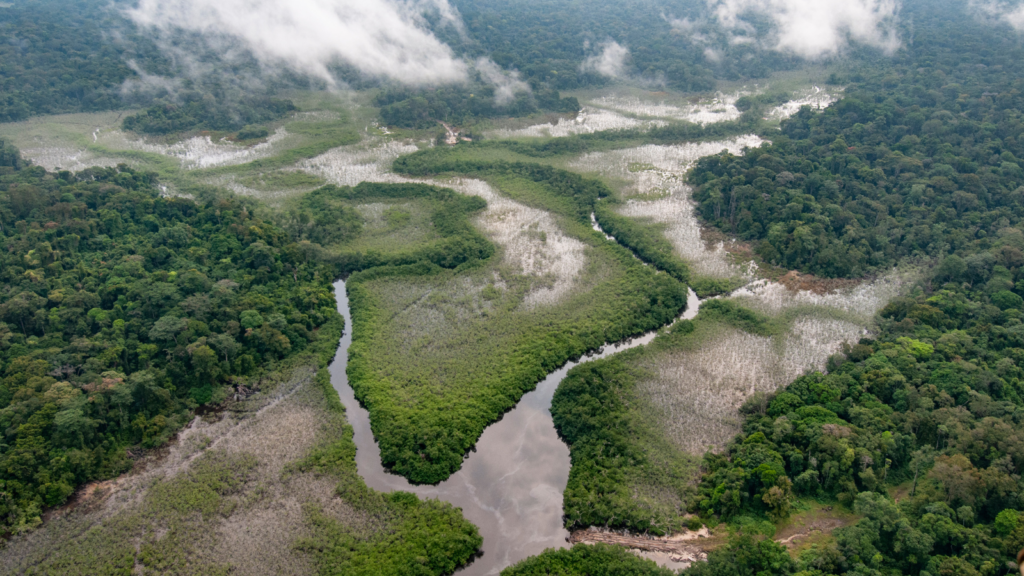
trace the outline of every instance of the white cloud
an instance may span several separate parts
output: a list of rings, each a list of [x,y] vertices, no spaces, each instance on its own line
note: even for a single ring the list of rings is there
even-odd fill
[[[767,16],[773,20],[776,27],[775,49],[792,53],[805,58],[816,58],[837,53],[846,45],[848,38],[890,51],[894,50],[900,45],[893,24],[899,9],[899,0],[708,0],[709,5],[722,24],[729,29],[747,31],[751,29],[749,23],[744,21],[745,16],[755,14]]]
[[[970,4],[977,14],[984,18],[1004,21],[1014,28],[1019,31],[1024,30],[1024,4],[1016,2],[1009,2],[1005,0],[971,0]]]
[[[484,81],[495,87],[495,101],[499,106],[503,106],[514,100],[516,94],[523,92],[529,93],[531,90],[529,84],[521,80],[518,71],[513,70],[505,72],[498,65],[488,58],[480,58],[475,62],[475,67]]]
[[[391,78],[410,85],[427,85],[465,80],[467,73],[466,63],[454,57],[451,49],[427,30],[422,14],[427,9],[435,11],[443,21],[451,23],[461,31],[463,26],[456,13],[445,0],[210,0],[140,0],[138,7],[128,11],[129,16],[138,24],[164,32],[180,29],[238,41],[266,66],[282,66],[335,83],[328,67],[335,62],[344,62],[369,75]]]
[[[594,71],[611,78],[622,78],[626,76],[626,66],[625,61],[629,54],[629,49],[612,40],[609,40],[602,44],[601,52],[587,58],[581,65],[581,70],[586,71]]]

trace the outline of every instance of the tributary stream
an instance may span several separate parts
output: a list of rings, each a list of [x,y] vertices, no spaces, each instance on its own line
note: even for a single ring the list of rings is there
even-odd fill
[[[477,526],[483,538],[483,555],[458,572],[464,576],[497,574],[506,567],[549,548],[566,547],[568,534],[563,525],[562,514],[563,492],[567,484],[570,467],[569,448],[558,438],[550,412],[553,394],[568,371],[576,365],[649,343],[656,336],[653,332],[613,345],[569,363],[549,375],[538,384],[535,390],[524,395],[516,407],[486,429],[458,472],[436,486],[412,485],[403,477],[389,473],[382,465],[379,448],[371,431],[369,414],[358,402],[348,382],[346,370],[352,323],[344,280],[334,284],[339,312],[345,317],[345,332],[330,370],[332,383],[347,411],[347,417],[354,430],[358,471],[370,488],[386,492],[400,490],[414,493],[424,498],[438,498],[461,508],[465,517]],[[691,289],[683,319],[696,317],[699,301]]]

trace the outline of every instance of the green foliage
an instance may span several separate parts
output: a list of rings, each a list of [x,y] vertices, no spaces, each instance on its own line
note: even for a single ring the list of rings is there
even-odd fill
[[[310,510],[308,514],[315,536],[300,543],[300,548],[315,553],[319,574],[330,575],[438,576],[452,573],[474,555],[483,542],[475,526],[463,519],[460,510],[438,500],[420,501],[416,495],[403,492],[385,494],[378,494],[372,507],[366,510],[385,522],[387,527],[366,540],[353,535],[351,529],[318,510]]]
[[[778,328],[772,320],[764,315],[741,306],[729,300],[712,299],[701,303],[700,311],[702,319],[723,321],[749,333],[765,336],[770,336],[778,332]]]
[[[348,122],[344,121],[312,122],[291,122],[286,124],[285,128],[289,133],[308,137],[312,142],[302,145],[285,149],[271,157],[252,161],[240,168],[269,173],[282,168],[293,168],[295,163],[301,160],[315,157],[331,149],[360,142],[362,136]],[[270,181],[281,178],[279,175],[273,174]],[[304,186],[308,179],[299,184]],[[230,167],[232,171],[238,167]],[[289,178],[288,182],[296,182]]]
[[[424,151],[396,160],[396,168],[417,175],[452,172],[494,179],[516,199],[548,208],[562,219],[568,231],[588,244],[591,274],[601,270],[601,280],[563,304],[526,311],[519,309],[528,286],[521,281],[500,293],[494,288],[480,296],[487,313],[475,312],[461,320],[456,331],[417,338],[412,349],[406,341],[412,333],[392,334],[392,320],[409,306],[381,296],[422,289],[431,294],[426,304],[460,315],[451,305],[476,310],[475,297],[448,303],[445,288],[455,277],[441,268],[469,269],[491,253],[471,252],[468,259],[447,249],[445,261],[435,261],[427,251],[417,258],[384,260],[383,264],[352,275],[348,284],[356,327],[348,373],[358,398],[368,407],[384,465],[418,483],[436,483],[460,468],[463,458],[487,425],[507,410],[544,375],[570,359],[606,343],[654,329],[673,318],[685,306],[685,285],[641,265],[625,250],[603,240],[588,225],[596,199],[608,192],[601,183],[546,166],[524,163],[496,163],[456,160],[448,149]],[[427,186],[362,185],[336,193],[354,197],[434,195],[438,190]],[[434,219],[439,232],[469,235],[472,230],[465,217],[468,209],[445,209],[451,220]],[[403,368],[396,372],[395,361],[404,356]],[[480,202],[460,197],[459,203]],[[471,277],[478,282],[483,273]]]
[[[785,547],[768,538],[751,536],[745,534],[731,537],[726,545],[709,552],[707,562],[698,562],[680,573],[689,576],[761,576],[765,575],[782,576],[796,573],[797,563],[793,561]]]
[[[308,504],[304,511],[313,535],[299,540],[295,546],[314,555],[318,573],[326,575],[345,574],[403,576],[409,574],[421,576],[438,576],[451,573],[469,561],[481,546],[482,540],[475,526],[463,518],[460,510],[438,500],[421,501],[416,495],[403,492],[381,493],[368,489],[358,473],[355,460],[356,447],[352,441],[352,428],[345,422],[342,439],[320,448],[294,466],[295,470],[329,474],[339,479],[338,494],[347,504],[375,520],[379,528],[368,535],[327,515],[316,505]],[[332,411],[343,415],[344,409],[331,383],[324,354],[317,378]]]
[[[825,574],[840,574],[859,565],[907,574],[940,573],[948,569],[985,572],[987,565],[1000,566],[1016,552],[1019,511],[1024,509],[1020,451],[1024,438],[1017,431],[1024,413],[1024,375],[1018,367],[1024,345],[1016,336],[1020,311],[988,305],[984,284],[976,290],[950,284],[930,295],[923,292],[891,302],[883,311],[884,324],[879,338],[848,349],[849,360],[834,365],[831,373],[804,375],[775,396],[763,411],[754,409],[746,416],[743,434],[736,438],[725,455],[706,455],[699,510],[727,518],[745,514],[777,516],[777,500],[770,495],[774,488],[816,498],[834,499],[855,509],[865,519],[836,533],[836,548],[823,550],[807,561],[812,565],[833,566]],[[897,506],[886,496],[888,485],[911,482],[910,495]]]
[[[297,207],[287,213],[285,226],[296,237],[329,247],[328,254],[313,246],[306,250],[334,263],[340,276],[372,268],[430,263],[443,268],[454,268],[467,263],[486,259],[494,253],[494,247],[469,222],[470,215],[486,207],[486,203],[478,197],[466,197],[450,189],[420,184],[379,184],[364,182],[353,188],[328,185],[302,197]],[[364,250],[357,247],[364,232],[362,218],[353,206],[358,202],[373,201],[391,201],[400,199],[422,199],[429,207],[431,228],[437,239],[425,242],[413,242],[408,237],[394,251]],[[390,209],[390,224],[399,228],[407,219]]]
[[[541,554],[522,561],[502,571],[502,576],[575,576],[579,575],[594,576],[668,576],[675,573],[670,570],[661,567],[652,561],[638,557],[623,547],[603,544],[594,545],[577,545],[567,549],[548,549]]]
[[[146,495],[148,508],[158,516],[171,517],[176,515],[185,517],[196,512],[209,517],[221,511],[224,503],[224,496],[238,492],[248,479],[256,465],[256,459],[252,455],[244,454],[236,455],[218,451],[213,451],[205,453],[189,466],[188,471],[168,481],[157,482]]]
[[[417,90],[406,88],[391,88],[380,92],[375,98],[374,104],[380,106],[380,117],[386,125],[413,128],[429,128],[437,126],[439,120],[460,125],[476,118],[512,117],[526,116],[541,111],[564,113],[574,113],[580,110],[579,102],[573,97],[561,98],[557,91],[546,91],[533,94],[527,91],[520,92],[511,102],[501,103],[494,97],[495,88],[487,84],[479,84],[471,86],[454,86]]]
[[[142,134],[159,135],[198,130],[239,131],[238,139],[261,138],[267,136],[268,130],[251,125],[276,120],[297,109],[291,101],[267,97],[250,97],[235,101],[222,101],[209,94],[189,91],[178,94],[179,103],[157,103],[140,113],[126,117],[123,122],[124,129]]]
[[[616,212],[615,203],[608,201],[595,203],[595,217],[603,230],[630,248],[643,261],[670,274],[681,282],[690,282],[690,273],[688,267],[675,253],[672,245],[657,226],[646,226],[633,219],[621,215]]]
[[[269,131],[266,127],[253,125],[246,125],[240,130],[238,132],[236,136],[238,140],[252,140],[265,138],[269,135]]]
[[[841,100],[819,114],[807,107],[782,124],[782,134],[771,137],[772,142],[739,156],[724,154],[701,159],[691,176],[702,218],[721,229],[756,243],[758,255],[771,263],[829,277],[855,277],[890,266],[903,257],[943,257],[952,252],[985,249],[989,240],[1024,217],[1023,174],[1018,165],[1023,126],[1020,71],[1023,53],[1015,35],[991,27],[947,4],[928,11],[925,3],[914,3],[915,42],[898,53],[892,61],[863,70]],[[956,277],[967,271],[946,270]]]
[[[638,352],[630,352],[607,359],[586,363],[571,370],[554,394],[551,411],[556,429],[570,448],[572,465],[563,503],[567,528],[572,529],[596,525],[658,535],[670,534],[681,530],[686,501],[691,494],[694,469],[690,459],[663,437],[662,432],[642,417],[635,405],[644,401],[633,391],[641,375],[635,367]]]
[[[126,445],[158,446],[188,420],[188,408],[209,401],[235,378],[295,354],[316,340],[315,331],[334,313],[330,269],[294,258],[286,232],[257,218],[238,200],[221,200],[209,205],[158,195],[153,176],[126,168],[96,168],[78,173],[47,174],[43,169],[10,164],[0,175],[0,399],[0,419],[4,436],[0,444],[1,528],[14,531],[33,524],[43,508],[59,505],[82,483],[115,475],[132,466],[125,454]]]
[[[0,49],[0,123],[21,120],[37,114],[96,111],[120,108],[123,104],[120,92],[121,83],[135,75],[127,61],[160,63],[163,59],[155,43],[129,29],[123,31],[124,46],[115,46],[108,40],[111,29],[124,27],[125,21],[118,14],[105,10],[97,2],[85,1],[52,2],[29,0],[0,8],[0,35],[8,39]]]

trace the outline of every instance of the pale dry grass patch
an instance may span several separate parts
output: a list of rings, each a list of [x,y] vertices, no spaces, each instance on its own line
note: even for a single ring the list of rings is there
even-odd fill
[[[579,134],[585,134],[599,131],[638,128],[649,129],[653,127],[665,126],[666,122],[655,120],[640,120],[626,116],[614,111],[595,107],[583,107],[574,118],[562,118],[556,123],[545,123],[518,129],[498,129],[487,131],[485,137],[495,139],[505,139],[531,137],[563,137]]]
[[[627,195],[662,193],[680,185],[685,175],[701,158],[725,151],[735,154],[742,154],[745,148],[755,148],[766,141],[752,134],[724,140],[695,142],[673,145],[646,145],[629,149],[587,153],[569,164],[570,169],[599,174],[628,181],[631,185],[622,191]]]
[[[296,168],[323,178],[333,184],[341,186],[355,186],[361,182],[398,183],[421,181],[402,177],[391,172],[391,163],[399,156],[417,151],[418,147],[410,141],[386,140],[371,137],[361,143],[335,148],[313,158],[301,161]]]
[[[619,211],[624,216],[647,219],[666,226],[665,235],[673,246],[678,256],[688,263],[698,275],[716,278],[728,278],[747,275],[747,270],[731,263],[723,243],[708,247],[701,239],[701,226],[691,200],[692,188],[685,184],[685,175],[700,158],[726,150],[733,154],[742,154],[745,149],[761,145],[764,141],[756,135],[748,135],[720,141],[698,142],[669,146],[647,145],[632,149],[585,154],[570,165],[573,169],[600,174],[630,183],[621,191],[629,199]]]
[[[732,293],[730,297],[736,300],[742,305],[766,314],[775,315],[789,309],[805,306],[813,306],[831,309],[850,314],[866,323],[870,323],[874,316],[890,301],[904,292],[920,278],[920,271],[912,267],[896,268],[881,276],[853,287],[822,294],[806,290],[790,290],[780,283],[763,280],[756,281]]]
[[[774,108],[766,114],[765,119],[781,121],[790,117],[797,113],[803,105],[810,106],[817,110],[822,110],[838,100],[841,94],[841,90],[822,89],[816,86],[799,94],[795,99]]]
[[[695,103],[684,105],[667,104],[664,100],[655,101],[638,97],[606,96],[593,100],[593,105],[636,116],[679,120],[703,125],[738,119],[742,113],[736,108],[736,101],[741,97],[750,93],[741,91],[729,94],[719,93],[711,97],[703,98]]]
[[[684,186],[671,196],[662,199],[646,201],[628,200],[618,213],[633,218],[646,219],[656,223],[665,225],[664,235],[670,241],[677,255],[685,261],[697,275],[715,278],[730,278],[744,275],[745,269],[730,262],[724,243],[720,242],[710,247],[701,239],[701,227],[692,204],[689,200],[689,188]]]
[[[53,172],[60,170],[67,170],[73,172],[81,171],[91,167],[113,167],[126,160],[99,156],[94,153],[84,149],[68,147],[44,147],[42,148],[27,148],[20,151],[23,158],[29,160],[35,165],[41,166],[47,170]]]
[[[638,388],[648,405],[658,407],[660,420],[668,436],[684,451],[699,456],[709,448],[720,449],[740,430],[742,420],[738,410],[745,399],[758,392],[772,393],[807,371],[822,369],[829,356],[839,351],[843,341],[855,341],[865,333],[864,328],[848,321],[810,316],[797,319],[789,333],[783,336],[763,337],[723,326],[702,334],[700,344],[692,349],[663,353],[643,365],[654,377],[642,380]]]
[[[311,504],[360,534],[379,529],[379,521],[357,511],[337,497],[338,479],[324,474],[288,472],[287,465],[306,456],[316,446],[338,440],[343,432],[344,418],[326,411],[322,390],[314,383],[315,366],[305,366],[264,385],[265,391],[234,405],[216,417],[194,419],[165,450],[161,458],[151,462],[145,469],[105,483],[106,498],[50,522],[34,532],[10,541],[0,562],[0,569],[37,562],[58,550],[77,550],[95,534],[128,522],[135,526],[121,537],[137,538],[136,550],[144,542],[151,544],[184,529],[185,540],[172,544],[196,566],[230,564],[236,573],[249,575],[312,574],[315,568],[308,557],[292,548],[296,539],[308,535],[304,506]],[[146,497],[152,487],[171,480],[189,469],[193,462],[206,454],[224,454],[230,463],[232,456],[254,455],[257,466],[239,493],[226,497],[236,503],[231,509],[211,517],[188,516],[166,527],[138,522],[150,514]]]
[[[549,285],[536,287],[528,293],[523,304],[527,307],[557,303],[571,291],[587,261],[585,253],[586,245],[579,240],[564,233],[551,213],[516,202],[500,194],[485,182],[478,180],[462,180],[453,183],[453,187],[464,193],[481,197],[487,201],[487,209],[474,220],[501,249],[503,263],[524,276],[550,279]]]
[[[266,141],[250,146],[241,146],[223,139],[215,142],[208,136],[195,136],[170,145],[147,142],[143,139],[136,139],[119,130],[111,130],[100,133],[97,142],[105,146],[121,150],[131,150],[158,154],[178,159],[183,169],[190,170],[237,165],[272,156],[278,152],[280,142],[288,136],[288,132],[283,128],[278,128]]]

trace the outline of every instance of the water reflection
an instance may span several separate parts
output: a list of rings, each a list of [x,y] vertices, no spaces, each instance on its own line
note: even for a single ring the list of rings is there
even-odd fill
[[[330,371],[333,384],[347,410],[347,417],[354,430],[358,471],[369,487],[379,491],[405,490],[429,498],[438,498],[461,508],[465,517],[476,525],[484,539],[482,556],[459,572],[466,576],[498,574],[505,567],[550,548],[566,547],[568,534],[562,523],[562,495],[567,483],[570,466],[569,449],[557,436],[549,410],[554,392],[568,370],[580,363],[600,358],[648,343],[655,337],[654,331],[620,344],[606,346],[599,352],[570,363],[550,374],[531,392],[523,396],[516,408],[486,429],[459,471],[437,486],[418,486],[410,484],[405,478],[389,473],[382,467],[379,448],[371,432],[368,412],[356,401],[345,372],[352,325],[344,281],[334,283],[338,307],[345,319],[346,329]],[[691,289],[683,318],[690,319],[696,315],[699,301]]]

